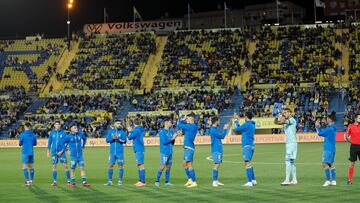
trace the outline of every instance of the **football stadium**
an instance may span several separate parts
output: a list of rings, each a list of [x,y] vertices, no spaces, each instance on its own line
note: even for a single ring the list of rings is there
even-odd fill
[[[360,168],[357,163],[360,157],[360,2],[356,0],[314,0],[306,1],[284,0],[218,0],[200,1],[194,0],[152,1],[130,0],[119,1],[113,0],[0,0],[0,202],[269,202],[357,202],[360,198]]]

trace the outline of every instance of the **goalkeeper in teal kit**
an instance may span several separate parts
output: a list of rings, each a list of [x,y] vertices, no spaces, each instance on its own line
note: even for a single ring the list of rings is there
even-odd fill
[[[286,175],[285,179],[281,185],[284,186],[293,185],[297,184],[296,169],[295,162],[297,155],[297,148],[296,129],[297,123],[295,119],[291,116],[291,110],[288,108],[284,108],[282,111],[282,115],[276,118],[275,119],[275,124],[281,124],[283,125],[286,137],[286,145],[285,143],[286,149],[285,161],[286,167]],[[292,173],[292,179],[290,182],[290,176]]]

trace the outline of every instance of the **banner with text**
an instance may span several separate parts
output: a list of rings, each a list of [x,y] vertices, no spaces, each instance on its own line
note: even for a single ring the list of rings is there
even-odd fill
[[[183,27],[183,23],[182,20],[169,20],[167,21],[152,21],[130,22],[122,22],[114,23],[92,24],[85,24],[83,28],[83,31],[88,34],[95,33],[110,33],[108,34],[117,33],[126,33],[130,32],[141,31],[145,32],[152,31],[158,32],[159,31],[174,31]]]
[[[255,134],[255,144],[259,144],[285,143],[285,134]],[[323,138],[314,133],[306,133],[302,134],[297,134],[297,140],[299,143],[310,142],[323,142]],[[86,146],[89,147],[96,147],[109,146],[109,144],[105,142],[105,138],[88,138]],[[15,148],[19,147],[19,140],[0,140],[0,148]],[[228,136],[227,135],[223,141],[224,144],[241,144],[241,135],[232,135]],[[197,136],[195,140],[195,145],[207,145],[211,144],[211,140],[210,136]],[[159,137],[145,137],[144,142],[145,146],[159,146]],[[37,147],[47,147],[47,139],[38,139]],[[183,137],[178,137],[176,140],[175,145],[183,145],[183,141],[184,141]],[[132,141],[128,141],[126,145],[128,146],[132,146]]]
[[[274,118],[272,117],[263,117],[259,118],[255,117],[252,120],[254,121],[256,125],[256,129],[269,129],[278,128],[282,128],[282,125],[278,125],[274,124]],[[244,117],[243,119],[242,117],[239,121],[240,124],[244,123],[245,121]]]

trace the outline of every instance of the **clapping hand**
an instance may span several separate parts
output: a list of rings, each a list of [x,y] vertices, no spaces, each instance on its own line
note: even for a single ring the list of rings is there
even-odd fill
[[[235,113],[234,112],[233,119],[239,119],[239,116]]]
[[[117,134],[113,134],[113,139],[116,139],[114,140],[118,139],[118,138]]]

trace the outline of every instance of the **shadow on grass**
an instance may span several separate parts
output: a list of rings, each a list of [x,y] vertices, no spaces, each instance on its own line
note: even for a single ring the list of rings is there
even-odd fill
[[[58,196],[52,195],[44,190],[35,185],[30,187],[29,186],[29,191],[34,194],[37,199],[44,201],[48,201],[50,200],[52,202],[60,202],[59,198]]]

